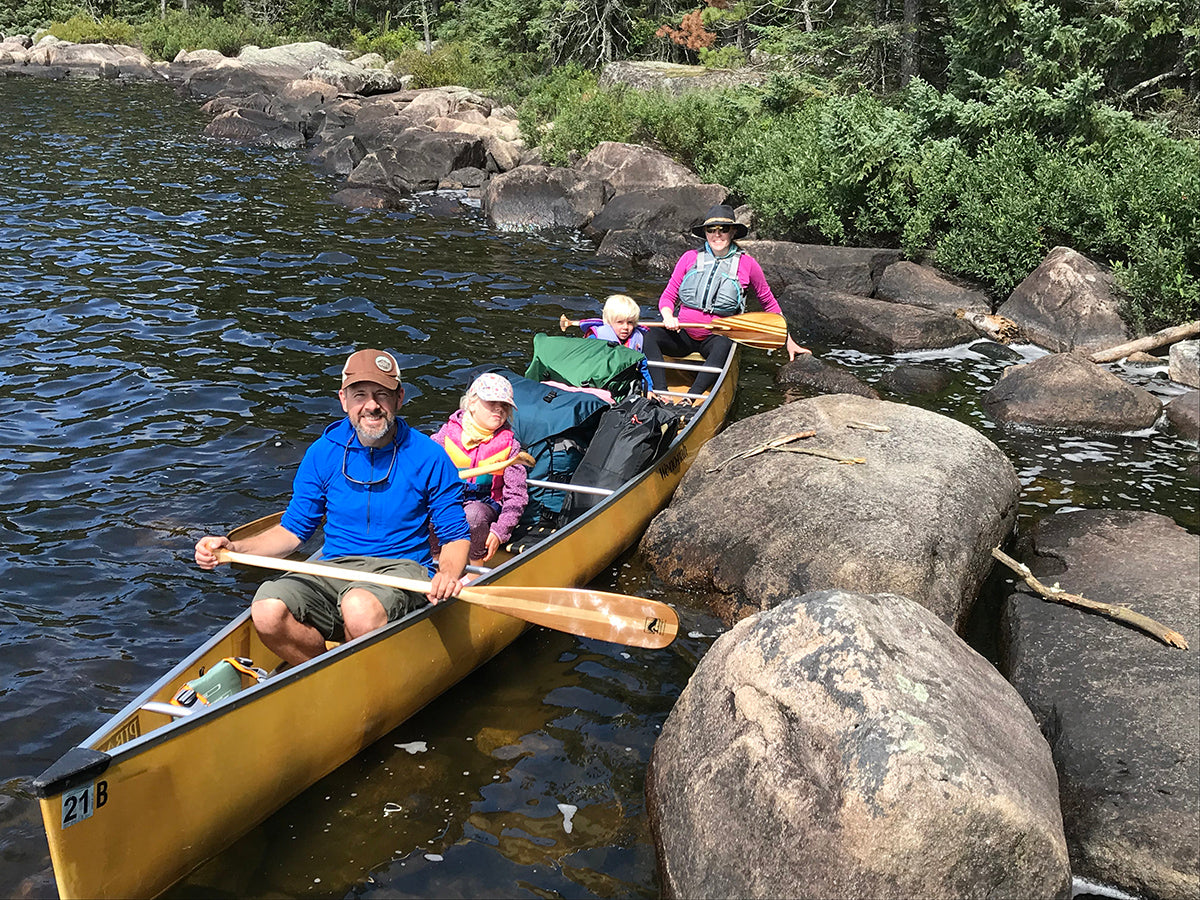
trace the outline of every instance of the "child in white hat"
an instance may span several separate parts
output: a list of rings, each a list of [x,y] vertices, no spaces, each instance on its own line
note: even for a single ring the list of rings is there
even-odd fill
[[[510,460],[520,452],[520,446],[509,423],[512,411],[516,409],[512,385],[507,379],[497,373],[485,373],[476,378],[460,402],[460,407],[433,436],[433,440],[442,445],[457,467],[462,470]],[[471,533],[470,563],[478,565],[489,560],[501,545],[509,540],[528,502],[525,469],[519,465],[510,465],[491,474],[478,475],[464,482],[464,507]]]

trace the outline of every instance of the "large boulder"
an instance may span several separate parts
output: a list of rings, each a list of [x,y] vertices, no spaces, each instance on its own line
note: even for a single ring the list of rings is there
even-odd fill
[[[109,77],[122,76],[143,80],[158,80],[159,76],[150,59],[140,50],[132,46],[100,43],[84,44],[58,40],[42,40],[26,54],[25,61],[30,65],[67,68],[71,73]]]
[[[649,820],[658,852],[661,890],[665,897],[708,898],[1033,898],[1070,897],[1071,880],[1049,748],[1019,696],[990,665],[923,607],[897,595],[822,591],[801,596],[740,623],[709,649],[674,706],[653,749],[646,787]]]
[[[1014,321],[1029,341],[1053,351],[1077,350],[1088,353],[1118,345],[1129,340],[1129,331],[1119,314],[1119,296],[1110,273],[1075,251],[1065,247],[1055,247],[1028,277],[1022,281],[998,310],[999,314]]]
[[[1200,340],[1189,340],[1175,343],[1169,350],[1169,376],[1172,381],[1192,387],[1200,388]]]
[[[294,149],[304,146],[305,138],[303,131],[296,124],[279,118],[269,113],[250,108],[229,110],[220,114],[209,123],[203,131],[207,136],[239,145],[249,146]]]
[[[418,129],[409,129],[398,135],[391,146],[386,146],[366,155],[351,172],[347,179],[348,183],[355,186],[383,186],[402,193],[435,189],[450,172],[467,167],[481,167],[485,160],[482,140],[477,137],[453,132],[434,132]]]
[[[1059,776],[1061,805],[1073,872],[1079,877],[1144,898],[1199,898],[1200,890],[1200,659],[1196,649],[1200,640],[1200,539],[1163,516],[1145,512],[1085,510],[1044,517],[1031,531],[1021,558],[1041,580],[1095,601],[1129,606],[1181,633],[1192,649],[1171,648],[1143,632],[1098,615],[1016,591],[1005,600],[1002,617],[1001,668],[1026,701],[1050,742]]]
[[[1020,485],[1011,463],[997,447],[973,429],[950,418],[910,406],[839,394],[796,401],[735,423],[702,448],[667,509],[653,519],[639,546],[652,567],[668,582],[705,594],[716,614],[729,623],[808,591],[836,588],[867,593],[892,590],[903,593],[958,630],[964,625],[981,583],[992,567],[991,548],[1001,543],[1013,528]],[[778,437],[815,429],[816,436],[791,444],[805,452],[768,451],[742,459],[733,458]],[[861,458],[862,464],[838,463]]]
[[[333,85],[341,92],[363,95],[383,94],[401,89],[403,83],[402,76],[390,71],[374,67],[365,67],[356,62],[330,58],[322,61],[308,70],[306,77]]]
[[[511,171],[498,175],[489,182],[483,193],[482,205],[492,225],[503,230],[550,228],[582,229],[598,213],[611,194],[602,180],[587,177],[567,169],[538,166],[521,166]]]
[[[938,394],[950,386],[954,380],[954,373],[940,366],[927,364],[901,363],[882,375],[879,381],[880,386],[893,394],[901,396],[928,395]]]
[[[874,297],[881,299],[953,314],[958,309],[987,314],[991,312],[991,301],[983,292],[958,285],[948,279],[934,269],[904,260],[888,265],[880,279]]]
[[[747,86],[759,86],[765,81],[766,76],[764,70],[751,68],[727,69],[714,69],[698,65],[686,65],[657,61],[616,61],[605,64],[598,82],[603,86],[626,85],[642,91],[663,91],[677,95],[699,90],[708,91]]]
[[[760,264],[776,296],[793,283],[816,284],[828,290],[869,297],[873,295],[886,269],[899,260],[901,251],[883,248],[838,247],[777,241],[756,240],[739,242]]]
[[[804,335],[810,339],[869,352],[892,353],[909,350],[947,347],[974,341],[979,335],[967,322],[950,314],[846,293],[814,282],[796,282],[776,296],[795,336]]]
[[[691,184],[617,193],[589,223],[588,230],[592,235],[602,236],[612,230],[636,230],[685,235],[695,223],[701,220],[705,212],[714,205],[724,202],[729,192],[720,185]],[[697,246],[699,242],[693,238],[692,245]]]
[[[597,250],[597,256],[612,260],[625,261],[632,265],[641,266],[665,276],[670,274],[680,258],[686,251],[696,247],[696,240],[681,233],[650,231],[642,229],[621,229],[607,231]]]
[[[1200,391],[1190,390],[1177,396],[1166,404],[1165,411],[1168,419],[1182,437],[1193,442],[1200,441]]]
[[[632,190],[650,190],[700,184],[700,179],[692,171],[667,155],[651,148],[633,144],[606,141],[600,143],[581,160],[574,165],[575,169],[586,176],[609,181],[617,195]]]
[[[1148,428],[1154,425],[1162,411],[1161,403],[1152,394],[1127,382],[1077,353],[1049,354],[1028,364],[1005,368],[997,382],[983,397],[984,410],[998,423],[1049,427],[1111,433],[1126,432]]]

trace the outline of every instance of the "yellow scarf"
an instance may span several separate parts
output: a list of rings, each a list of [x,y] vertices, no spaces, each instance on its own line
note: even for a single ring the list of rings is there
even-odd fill
[[[464,409],[461,421],[462,431],[461,438],[463,448],[469,450],[480,445],[492,437],[494,432],[486,430],[478,424],[469,411]]]

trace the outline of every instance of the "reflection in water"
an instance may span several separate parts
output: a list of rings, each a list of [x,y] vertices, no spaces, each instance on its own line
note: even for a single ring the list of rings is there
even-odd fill
[[[162,87],[10,79],[0,89],[0,516],[0,891],[0,895],[53,893],[40,817],[27,782],[245,605],[256,581],[247,574],[203,574],[190,563],[194,538],[282,508],[300,452],[339,411],[333,393],[345,353],[367,343],[395,349],[405,369],[408,421],[429,432],[456,406],[464,368],[492,361],[523,371],[534,331],[556,332],[558,317],[595,313],[609,292],[631,293],[650,312],[662,280],[597,262],[593,244],[573,236],[496,234],[469,208],[444,218],[419,206],[390,213],[349,212],[327,202],[333,189],[293,154],[227,148],[200,138],[205,117]],[[653,855],[646,832],[641,785],[653,740],[687,677],[721,629],[694,597],[666,589],[631,553],[594,586],[669,602],[681,612],[680,637],[666,651],[638,651],[536,629],[386,738],[303,794],[172,891],[172,895],[645,896],[656,893]],[[951,372],[949,387],[916,401],[977,427],[1005,449],[1023,479],[1022,523],[1067,508],[1105,506],[1159,511],[1199,532],[1197,451],[1161,427],[1150,434],[1086,439],[1040,432],[1000,432],[982,414],[977,400],[1007,364],[1038,352],[977,344],[899,359],[814,347],[874,385],[899,362],[922,362]],[[733,415],[743,418],[786,401],[772,383],[781,358],[747,352]],[[1124,374],[1166,397],[1173,389],[1152,369]],[[319,711],[296,732],[322,727]]]

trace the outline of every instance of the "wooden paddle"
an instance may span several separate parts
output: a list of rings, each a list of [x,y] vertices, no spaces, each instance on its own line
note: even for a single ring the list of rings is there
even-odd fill
[[[535,459],[528,453],[521,451],[514,457],[472,468],[460,470],[458,474],[460,479],[466,479],[485,474],[493,474],[515,464],[528,467],[535,463]],[[238,526],[228,533],[229,540],[242,540],[270,529],[281,522],[283,511],[279,511]]]
[[[686,323],[680,326],[684,328],[707,329],[714,333],[721,334],[737,343],[768,350],[783,347],[786,342],[788,331],[785,319],[779,314],[760,312],[751,312],[715,319],[708,323]],[[569,320],[565,314],[560,317],[559,323],[561,330],[565,331],[568,327],[580,325],[580,321]],[[666,327],[664,322],[638,322],[641,327]]]
[[[515,464],[527,467],[534,465],[535,461],[534,457],[521,450],[517,455],[507,459],[471,468],[459,470],[458,475],[460,479],[467,479],[484,474],[492,474]]]
[[[667,604],[627,595],[573,588],[536,587],[480,586],[462,588],[459,599],[539,625],[577,635],[631,646],[658,649],[670,645],[678,631],[678,616]],[[215,552],[219,561],[356,582],[363,582],[423,593],[430,589],[430,582],[369,573],[337,566],[254,555],[220,549]]]

